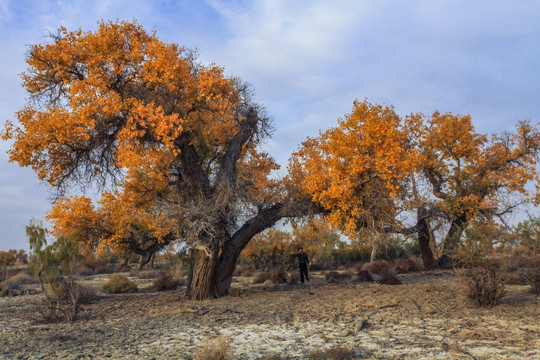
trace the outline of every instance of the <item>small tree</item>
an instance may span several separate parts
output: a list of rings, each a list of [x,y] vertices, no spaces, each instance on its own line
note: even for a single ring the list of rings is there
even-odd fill
[[[80,286],[76,283],[75,274],[75,268],[80,258],[79,244],[75,236],[61,237],[57,241],[50,245],[46,245],[46,229],[39,223],[33,219],[26,228],[26,232],[33,255],[33,260],[36,264],[35,270],[44,296],[45,310],[42,314],[45,319],[51,321],[65,320],[73,321],[77,314],[79,306]]]

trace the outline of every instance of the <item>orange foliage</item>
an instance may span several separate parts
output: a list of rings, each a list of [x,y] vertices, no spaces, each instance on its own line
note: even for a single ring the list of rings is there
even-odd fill
[[[379,226],[386,223],[390,223],[399,210],[398,203],[407,176],[412,173],[416,165],[415,151],[410,148],[406,128],[401,119],[392,108],[372,104],[366,101],[354,101],[353,112],[338,120],[338,126],[321,133],[318,138],[308,138],[297,152],[293,154],[290,165],[290,171],[295,181],[299,183],[303,191],[328,212],[328,218],[332,224],[351,234],[355,234],[359,228],[372,225]]]
[[[426,120],[419,143],[419,169],[431,183],[433,193],[440,201],[441,208],[454,220],[460,218],[467,222],[479,215],[488,216],[502,214],[511,209],[519,202],[527,202],[535,199],[536,193],[525,186],[531,181],[538,183],[538,173],[536,169],[537,155],[540,148],[540,132],[527,122],[518,122],[515,133],[488,136],[476,132],[469,116],[435,113]]]
[[[271,157],[257,150],[258,141],[268,134],[269,121],[261,109],[249,99],[249,89],[236,78],[225,77],[223,68],[213,64],[206,66],[197,63],[192,52],[175,44],[166,43],[134,22],[101,22],[96,32],[70,31],[62,27],[52,43],[32,45],[27,61],[30,68],[22,75],[24,86],[33,101],[17,113],[18,125],[8,122],[2,133],[2,139],[14,141],[9,153],[11,162],[30,167],[63,197],[70,186],[94,183],[113,185],[117,190],[103,192],[96,208],[88,198],[78,196],[58,200],[47,217],[54,222],[54,233],[76,232],[93,246],[116,247],[137,232],[159,239],[178,231],[180,220],[192,225],[193,218],[214,217],[204,223],[213,223],[215,218],[226,219],[233,216],[226,214],[212,215],[208,208],[216,212],[236,209],[231,203],[239,199],[248,204],[266,204],[279,198],[279,183],[269,177],[271,171],[279,167]],[[221,168],[224,163],[235,165],[220,174]],[[228,163],[223,159],[227,151],[232,149]],[[188,211],[186,203],[198,205]]]

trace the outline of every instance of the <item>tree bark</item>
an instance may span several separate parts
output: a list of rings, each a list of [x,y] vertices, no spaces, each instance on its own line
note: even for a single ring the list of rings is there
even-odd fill
[[[217,276],[218,254],[217,250],[211,253],[203,250],[192,249],[189,279],[187,290],[187,297],[192,300],[200,300],[218,297],[225,295],[227,292],[220,291],[217,285]]]
[[[456,219],[452,221],[451,225],[444,242],[443,249],[443,255],[450,255],[451,252],[456,249],[462,234],[467,224],[467,219],[465,213]]]
[[[430,246],[430,239],[429,226],[427,221],[427,217],[424,217],[419,214],[418,217],[418,221],[416,226],[418,239],[424,265],[424,269],[431,270],[439,267]]]

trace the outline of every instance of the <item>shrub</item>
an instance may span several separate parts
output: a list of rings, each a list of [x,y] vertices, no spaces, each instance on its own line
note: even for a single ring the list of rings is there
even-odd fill
[[[18,289],[21,285],[28,284],[33,284],[37,282],[35,278],[28,274],[24,272],[20,272],[7,280],[7,287],[11,288],[12,289]]]
[[[140,279],[156,279],[162,276],[165,273],[155,270],[130,270],[129,275],[133,277],[137,277]]]
[[[409,258],[405,259],[401,258],[399,258],[394,261],[394,271],[397,273],[405,273],[417,271],[420,271],[421,267],[419,263],[417,262],[418,258]]]
[[[527,283],[531,285],[531,292],[536,294],[540,294],[540,255],[535,255],[531,260],[528,266],[525,271],[525,278]]]
[[[518,271],[511,272],[505,273],[502,277],[502,279],[505,285],[529,285],[529,283],[527,277],[527,271],[525,270],[520,270]]]
[[[268,272],[256,272],[253,277],[253,284],[259,284],[263,283],[270,278],[270,273]]]
[[[200,346],[196,350],[194,358],[196,360],[228,360],[232,359],[230,348],[230,344],[228,340],[222,336],[220,336],[214,341],[204,340]]]
[[[75,274],[75,270],[79,263],[81,256],[77,237],[71,236],[58,238],[53,244],[46,246],[46,229],[32,219],[30,225],[26,226],[26,234],[29,239],[30,248],[33,252],[34,262],[34,269],[39,280],[44,297],[44,308],[39,311],[45,321],[52,322],[64,320],[73,321],[78,313],[79,303],[79,287],[76,281]]]
[[[166,291],[175,290],[179,288],[180,286],[184,285],[184,282],[180,279],[178,279],[174,278],[171,274],[165,273],[161,273],[155,281],[152,287],[157,291]]]
[[[125,276],[120,274],[114,274],[102,287],[103,292],[110,294],[123,293],[130,293],[135,292],[138,290],[136,285]]]
[[[91,268],[85,265],[82,265],[77,268],[76,273],[79,276],[91,276],[95,274],[94,270]]]
[[[474,300],[477,305],[482,306],[496,306],[505,294],[503,279],[501,275],[501,265],[496,259],[482,258],[470,258],[468,259],[461,259],[460,263],[463,267],[458,271],[458,275],[464,280],[466,292],[468,297]]]
[[[79,304],[89,304],[93,302],[99,297],[96,291],[92,288],[78,284],[76,285],[78,286],[77,293],[78,297],[77,300]]]
[[[370,273],[368,271],[364,270],[359,270],[357,273],[357,281],[362,282],[373,282],[374,280]]]
[[[352,273],[350,272],[340,273],[336,271],[330,271],[325,275],[325,279],[329,282],[334,282],[332,283],[339,282],[345,279],[351,279],[352,277]]]
[[[284,269],[282,268],[280,268],[273,271],[270,277],[271,281],[276,284],[282,284],[286,283],[288,279],[288,275]]]
[[[295,285],[298,284],[299,280],[298,278],[299,276],[298,272],[291,272],[293,271],[289,272],[288,277],[287,284],[291,285]]]
[[[313,264],[310,266],[310,270],[313,271],[319,271],[327,269],[325,268],[327,267],[322,264]]]
[[[398,285],[402,284],[401,280],[398,279],[392,272],[388,271],[381,273],[381,277],[378,282],[381,284],[386,285]]]
[[[361,271],[365,265],[367,263],[364,261],[361,261],[354,263],[351,269],[357,272]]]
[[[371,263],[366,263],[363,268],[363,270],[367,270],[368,271],[372,274],[379,274],[387,272],[389,272],[390,268],[388,261],[384,260],[379,260]]]
[[[240,264],[235,268],[234,275],[235,276],[249,277],[253,275],[253,273],[251,269],[246,265],[242,264]]]
[[[312,350],[309,354],[309,358],[313,360],[351,360],[355,358],[355,352],[350,348],[342,346],[337,345],[330,348],[322,350]]]

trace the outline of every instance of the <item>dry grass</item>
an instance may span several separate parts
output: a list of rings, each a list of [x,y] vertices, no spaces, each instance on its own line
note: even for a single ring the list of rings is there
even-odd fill
[[[352,278],[353,274],[351,271],[343,272],[345,273],[340,273],[336,271],[330,271],[325,275],[325,279],[329,282],[334,283],[339,282],[343,280],[347,280]]]
[[[256,272],[253,277],[253,279],[252,283],[255,284],[261,284],[265,282],[266,280],[270,279],[271,274],[268,272]]]
[[[372,274],[376,274],[375,275],[390,271],[390,264],[385,260],[378,260],[371,263],[366,263],[362,269],[368,271]]]
[[[133,277],[137,277],[140,279],[156,279],[162,275],[162,272],[161,272],[157,270],[153,270],[149,269],[151,270],[130,270],[129,275]]]
[[[167,273],[161,273],[157,278],[152,286],[155,291],[167,291],[176,290],[185,284],[185,283],[182,279],[174,278],[171,274]]]
[[[390,271],[387,271],[382,273],[380,278],[378,282],[381,284],[386,285],[401,285],[402,281],[396,277],[394,273]]]
[[[237,266],[234,271],[234,276],[250,277],[253,275],[253,271],[246,265],[241,264]]]
[[[368,271],[364,270],[358,270],[357,273],[357,281],[362,282],[373,282],[374,280],[370,273]]]
[[[525,271],[525,277],[526,281],[531,287],[531,292],[535,294],[540,294],[540,255],[536,255],[531,258],[528,266]]]
[[[309,359],[316,360],[345,360],[354,359],[356,354],[351,348],[346,347],[338,345],[336,345],[330,348],[322,350],[314,350],[309,353]]]
[[[410,257],[412,258],[402,259],[404,258],[399,258],[394,261],[394,271],[399,274],[400,273],[407,273],[416,271],[420,271],[423,267],[422,262],[421,260],[415,257]]]
[[[492,307],[497,305],[506,293],[503,280],[502,267],[499,261],[495,259],[482,258],[468,261],[457,273],[464,282],[466,292],[468,297],[474,300],[477,305],[482,306]]]
[[[232,360],[232,355],[230,349],[230,345],[229,340],[222,336],[219,336],[216,340],[212,341],[205,339],[195,352],[194,356],[194,360]]]
[[[37,283],[37,281],[34,277],[30,275],[25,272],[19,272],[19,273],[11,277],[7,280],[7,286],[12,289],[16,289],[25,284],[30,284]]]
[[[103,284],[102,290],[106,293],[110,294],[117,293],[130,293],[135,292],[138,290],[136,285],[125,276],[120,274],[114,274],[108,281]]]
[[[283,268],[279,268],[279,269],[274,270],[271,275],[270,278],[271,281],[276,284],[282,284],[286,283],[288,279],[288,275],[287,273]]]
[[[299,276],[298,272],[291,271],[288,275],[288,279],[287,284],[291,285],[295,285],[298,284],[299,280]]]

